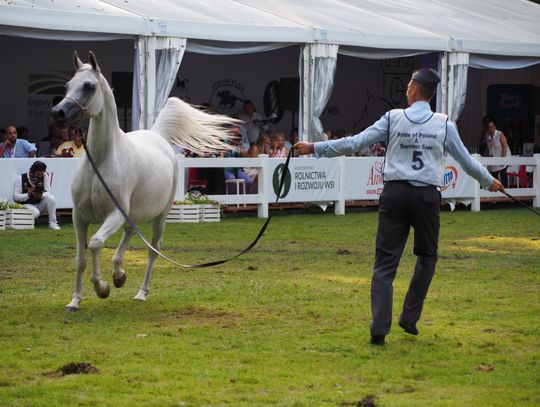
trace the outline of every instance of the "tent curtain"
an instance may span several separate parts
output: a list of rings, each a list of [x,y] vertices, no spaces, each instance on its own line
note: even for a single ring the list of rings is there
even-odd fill
[[[132,129],[150,128],[158,114],[164,105],[171,91],[186,48],[186,39],[169,37],[140,37],[135,46],[135,53],[132,114]]]
[[[134,42],[134,46],[135,50],[134,55],[134,69],[132,91],[132,104],[131,117],[132,115],[131,128],[133,130],[140,130],[140,125],[142,92],[141,85],[144,79],[141,74],[141,61],[143,57],[142,52],[141,42],[142,36],[136,41]]]
[[[513,57],[492,55],[476,54],[470,54],[469,61],[469,65],[471,68],[482,69],[495,69],[502,70],[526,68],[540,63],[540,58],[536,57]]]
[[[186,38],[181,38],[162,37],[157,39],[156,50],[156,88],[154,108],[154,119],[165,104],[175,82],[177,73],[184,55],[186,48]]]
[[[321,115],[331,95],[333,89],[336,66],[337,61],[338,45],[328,44],[308,44],[311,48],[311,57],[313,61],[313,73],[311,121],[310,137],[310,141],[319,141],[323,139],[324,130],[321,122],[319,118]]]
[[[187,52],[207,55],[234,55],[247,54],[271,51],[291,46],[297,44],[291,43],[263,43],[259,44],[247,43],[236,43],[195,41],[190,39],[187,43],[186,50]]]
[[[396,49],[384,49],[370,48],[360,47],[344,46],[340,46],[338,53],[342,55],[359,58],[368,59],[388,59],[410,57],[429,53],[433,51],[406,50]]]
[[[450,79],[448,94],[449,94],[448,109],[448,116],[451,121],[457,121],[465,105],[467,89],[467,85],[469,61],[469,53],[451,52],[448,57],[449,73],[449,81]]]

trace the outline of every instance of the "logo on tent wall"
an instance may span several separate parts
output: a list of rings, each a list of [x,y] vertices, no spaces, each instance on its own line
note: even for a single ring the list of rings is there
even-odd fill
[[[279,186],[283,171],[286,165],[282,163],[277,166],[274,171],[272,181],[274,193],[278,196],[279,190]],[[285,178],[283,188],[279,197],[280,199],[286,197],[290,190],[292,180],[291,171],[287,169],[287,173],[285,174]]]
[[[245,101],[244,87],[240,82],[234,79],[224,78],[215,83],[212,87],[212,92],[210,100],[211,106],[219,112],[226,115],[237,115],[242,109],[244,99]]]
[[[455,189],[458,177],[458,170],[453,166],[447,166],[445,169],[443,179],[443,185],[441,188],[441,192],[442,192],[448,189]]]
[[[28,94],[62,95],[65,95],[65,85],[72,75],[72,72],[64,71],[52,71],[47,73],[31,74],[29,75]]]
[[[178,78],[177,76],[176,81],[174,87],[171,93],[171,96],[174,96],[179,98],[188,103],[191,103],[192,99],[188,88],[188,83],[190,82],[188,78]]]

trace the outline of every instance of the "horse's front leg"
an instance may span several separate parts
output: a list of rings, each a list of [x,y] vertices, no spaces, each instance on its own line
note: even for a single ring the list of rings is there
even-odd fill
[[[100,228],[90,239],[88,247],[92,255],[92,263],[93,269],[91,279],[94,285],[94,289],[97,295],[101,298],[107,298],[110,293],[110,288],[108,283],[101,279],[101,272],[99,266],[99,253],[107,238],[118,230],[124,222],[124,219],[121,213],[117,210],[115,210],[107,217]]]
[[[73,222],[76,233],[76,256],[75,260],[76,270],[76,279],[75,290],[70,303],[65,306],[67,312],[74,312],[80,309],[79,305],[82,299],[82,276],[87,264],[86,247],[88,228],[89,224],[82,221],[77,214],[76,209],[73,209]]]
[[[131,238],[134,232],[132,227],[126,226],[124,230],[122,238],[117,250],[113,258],[113,273],[112,275],[115,287],[119,288],[123,286],[126,280],[126,276],[124,271],[121,267],[123,261],[123,257],[126,249]]]
[[[149,292],[149,288],[150,280],[154,264],[158,256],[159,255],[149,248],[148,253],[148,263],[146,272],[144,278],[144,280],[137,294],[134,298],[134,300],[142,301],[146,301],[146,297]],[[166,217],[168,213],[168,210],[163,213],[157,218],[152,221],[152,246],[159,251],[161,247],[162,236],[164,231]]]

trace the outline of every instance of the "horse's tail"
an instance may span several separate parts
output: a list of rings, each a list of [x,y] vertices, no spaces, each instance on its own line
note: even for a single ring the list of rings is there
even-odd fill
[[[164,107],[159,114],[151,130],[158,133],[164,138],[172,144],[176,144],[199,154],[213,153],[233,148],[226,142],[236,137],[231,130],[231,127],[240,125],[241,121],[226,116],[209,114],[197,109],[176,97],[171,97],[167,101]]]

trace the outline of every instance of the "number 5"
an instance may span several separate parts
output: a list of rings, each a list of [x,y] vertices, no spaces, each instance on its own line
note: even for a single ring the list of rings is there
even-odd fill
[[[424,164],[421,158],[422,152],[420,151],[415,151],[414,150],[412,159],[413,163],[416,163],[411,167],[415,170],[419,170],[423,168],[424,166]]]

